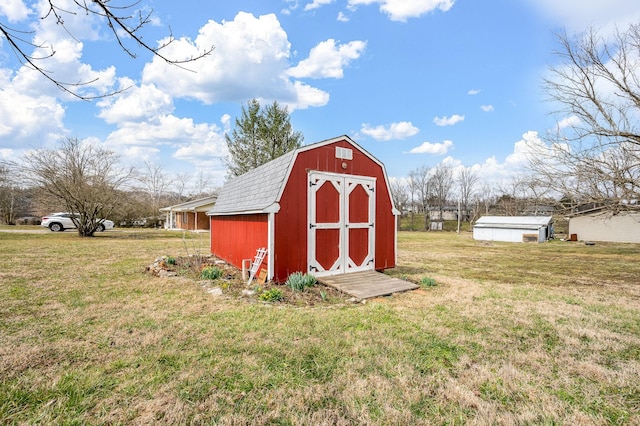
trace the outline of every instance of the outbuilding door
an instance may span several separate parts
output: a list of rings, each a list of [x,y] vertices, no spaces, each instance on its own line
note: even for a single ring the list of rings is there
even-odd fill
[[[312,275],[321,276],[374,269],[375,237],[375,178],[317,172],[309,172],[308,209],[308,270]]]

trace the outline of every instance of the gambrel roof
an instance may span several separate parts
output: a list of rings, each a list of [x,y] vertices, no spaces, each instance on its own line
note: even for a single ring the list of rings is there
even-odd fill
[[[301,152],[341,141],[345,141],[364,154],[384,169],[383,164],[378,160],[351,140],[347,135],[334,138],[301,147],[226,182],[220,191],[216,204],[207,214],[212,216],[221,215],[262,213],[277,212],[279,208],[278,202],[297,156]]]
[[[273,208],[281,189],[285,182],[288,171],[297,151],[291,151],[276,159],[262,165],[242,175],[230,180],[222,187],[217,201],[213,208],[208,215],[237,213],[266,212]]]

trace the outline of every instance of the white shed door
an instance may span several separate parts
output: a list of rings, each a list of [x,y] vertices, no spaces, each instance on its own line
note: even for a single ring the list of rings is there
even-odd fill
[[[309,177],[308,206],[308,273],[319,276],[373,269],[375,252],[375,178],[317,172],[310,172]]]

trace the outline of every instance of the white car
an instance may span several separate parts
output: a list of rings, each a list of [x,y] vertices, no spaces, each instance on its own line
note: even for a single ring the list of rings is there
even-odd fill
[[[67,229],[76,229],[76,226],[71,218],[74,217],[79,218],[79,215],[70,213],[61,212],[48,215],[42,218],[41,226],[46,227],[55,232],[61,232]],[[114,222],[106,219],[99,219],[99,224],[97,230],[102,232],[103,231],[114,228]]]

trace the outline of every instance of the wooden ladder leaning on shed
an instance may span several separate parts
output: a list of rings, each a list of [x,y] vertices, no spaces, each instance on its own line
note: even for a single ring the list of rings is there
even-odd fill
[[[261,265],[267,253],[267,248],[258,248],[253,262],[251,265],[249,279],[247,285],[250,285]]]

